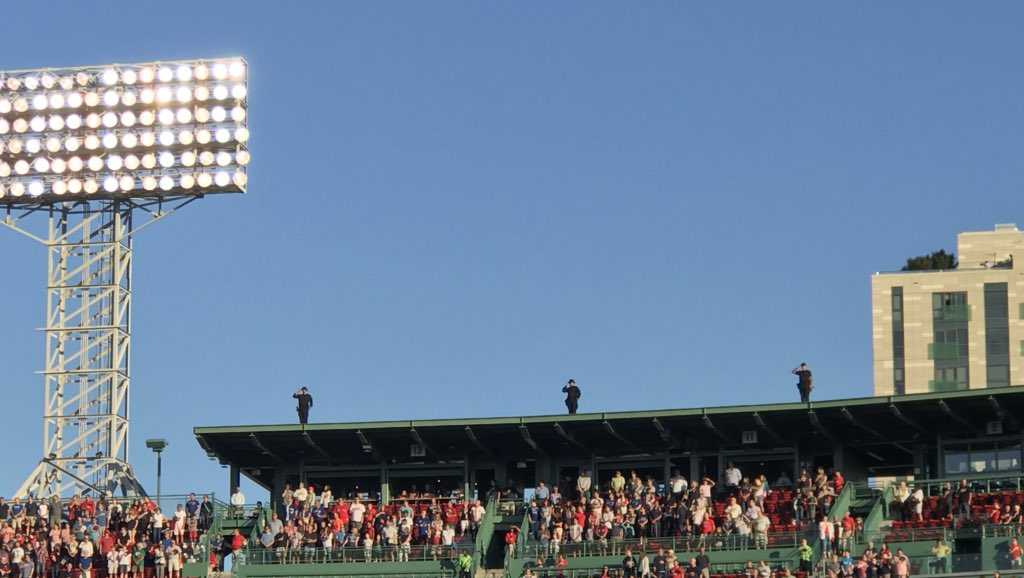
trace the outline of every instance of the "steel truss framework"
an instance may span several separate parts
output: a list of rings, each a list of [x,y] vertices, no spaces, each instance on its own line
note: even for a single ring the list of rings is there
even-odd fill
[[[47,255],[46,317],[44,326],[45,344],[42,459],[18,489],[16,496],[127,495],[145,494],[128,463],[130,400],[132,239],[139,231],[199,198],[191,196],[149,200],[113,200],[52,203],[7,208],[0,223],[46,246]],[[39,223],[41,214],[47,215],[45,231],[33,232],[28,226]],[[134,216],[144,217],[144,222],[136,225]]]

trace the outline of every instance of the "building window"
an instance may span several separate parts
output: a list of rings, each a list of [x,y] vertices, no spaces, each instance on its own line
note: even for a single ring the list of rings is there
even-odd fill
[[[986,283],[984,286],[985,336],[987,377],[987,387],[993,387],[1010,386],[1009,340],[1007,283]]]
[[[893,373],[894,383],[894,391],[896,395],[906,394],[905,372],[904,334],[903,313],[903,287],[892,287],[891,292],[893,357],[894,363]]]
[[[952,444],[945,446],[943,454],[944,460],[945,475],[949,476],[971,474],[1021,471],[1021,447],[1020,443],[1006,442],[995,443],[987,442],[966,444]]]
[[[968,388],[970,383],[968,368],[968,353],[969,349],[968,332],[969,311],[966,292],[932,293],[933,325],[934,342],[929,345],[929,357],[934,361],[934,378],[930,383],[930,391],[948,391]]]

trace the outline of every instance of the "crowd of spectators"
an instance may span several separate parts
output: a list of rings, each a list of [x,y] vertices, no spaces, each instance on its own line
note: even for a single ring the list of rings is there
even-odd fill
[[[77,497],[64,501],[54,498],[48,500],[16,499],[9,501],[0,498],[0,578],[147,578],[179,578],[186,561],[206,561],[206,554],[199,546],[201,537],[213,521],[214,507],[208,496],[190,496],[173,511],[165,513],[150,499],[123,500],[86,497]]]
[[[956,526],[978,524],[1018,525],[1024,523],[1022,508],[1024,504],[1024,492],[1013,491],[980,492],[967,480],[962,480],[957,484],[944,483],[941,487],[922,486],[902,481],[893,487],[892,500],[889,505],[890,517],[894,520],[893,528],[923,528]],[[926,488],[935,490],[933,495],[926,494]]]
[[[259,545],[265,560],[281,562],[347,561],[394,561],[455,559],[474,542],[486,509],[479,500],[467,500],[459,496],[438,496],[430,493],[402,492],[387,505],[379,505],[376,501],[346,497],[335,497],[329,485],[320,488],[300,483],[294,488],[286,486],[281,497],[285,513],[283,519],[275,512],[260,528]]]
[[[604,555],[620,555],[628,544],[638,543],[640,551],[647,551],[649,540],[667,537],[686,539],[688,547],[720,547],[723,542],[763,549],[769,547],[771,532],[795,532],[826,519],[826,515],[845,482],[838,471],[829,475],[820,467],[812,477],[804,470],[795,483],[783,473],[771,487],[763,474],[747,478],[734,464],[730,464],[718,482],[708,477],[688,482],[677,470],[666,484],[659,485],[650,477],[643,479],[634,471],[627,477],[617,470],[603,488],[599,488],[587,471],[582,472],[565,496],[558,487],[550,488],[541,480],[526,507],[528,555],[549,556],[553,559],[562,553],[573,557],[585,552]]]

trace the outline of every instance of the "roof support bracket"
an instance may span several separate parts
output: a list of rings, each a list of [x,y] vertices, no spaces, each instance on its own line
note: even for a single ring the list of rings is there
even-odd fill
[[[270,457],[274,460],[278,462],[282,462],[283,460],[273,452],[268,449],[259,439],[255,433],[250,433],[249,436],[250,443],[255,447],[262,453]]]
[[[705,427],[717,436],[721,440],[724,442],[730,442],[729,438],[714,424],[709,416],[705,414],[702,417],[702,421]]]
[[[529,431],[528,427],[524,424],[520,424],[519,427],[520,434],[525,443],[535,452],[540,455],[547,455],[533,439]]]
[[[779,443],[783,443],[784,439],[770,427],[764,419],[758,412],[754,412],[753,417],[755,424],[763,431]]]
[[[553,428],[559,436],[572,445],[578,448],[589,452],[589,449],[584,445],[578,441],[571,434],[570,435],[560,423],[554,422]]]

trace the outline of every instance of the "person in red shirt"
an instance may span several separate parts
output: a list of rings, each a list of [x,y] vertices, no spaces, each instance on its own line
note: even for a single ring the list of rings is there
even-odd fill
[[[506,557],[514,557],[515,555],[518,538],[519,529],[516,527],[512,527],[507,531],[505,535],[506,553]]]
[[[989,507],[987,514],[990,523],[994,524],[998,524],[1000,519],[1001,513],[998,505]]]
[[[246,541],[244,537],[240,532],[240,530],[236,528],[232,536],[231,543],[232,551],[237,552],[244,548]]]
[[[673,578],[684,578],[685,574],[684,570],[676,560],[669,571],[669,575]]]
[[[706,515],[701,525],[701,532],[706,536],[713,534],[716,530],[716,526],[712,515]]]
[[[854,535],[856,531],[857,525],[856,519],[855,519],[848,510],[843,518],[842,517],[840,528],[840,544],[842,549],[849,549]]]
[[[845,484],[845,479],[839,470],[835,470],[833,476],[833,483],[836,495],[838,496],[841,492]]]
[[[1012,538],[1009,547],[1010,568],[1019,568],[1022,564],[1022,555],[1024,555],[1024,551],[1021,547],[1016,538]]]

